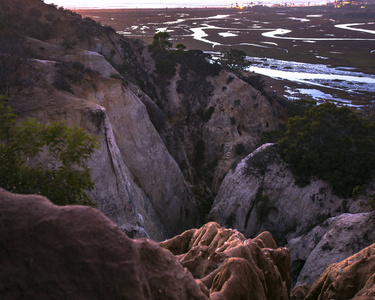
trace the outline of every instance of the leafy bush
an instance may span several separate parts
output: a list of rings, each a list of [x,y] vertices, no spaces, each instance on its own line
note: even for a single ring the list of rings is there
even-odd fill
[[[6,98],[0,96],[0,187],[12,192],[24,194],[38,194],[46,196],[54,203],[60,205],[74,204],[95,205],[85,192],[93,189],[94,185],[90,177],[90,170],[87,166],[87,161],[99,146],[97,138],[88,134],[82,129],[78,127],[69,127],[62,123],[53,123],[49,125],[42,125],[33,119],[27,119],[15,124],[15,116],[7,102]]]
[[[56,88],[60,90],[66,91],[74,94],[68,81],[66,78],[59,74],[56,74],[52,83],[52,85]]]
[[[0,30],[3,29],[5,29],[7,27],[5,18],[1,12],[0,13]]]
[[[289,119],[285,136],[279,140],[278,144],[281,155],[285,161],[289,163],[292,171],[296,178],[296,183],[301,186],[308,184],[311,175],[330,183],[335,194],[345,197],[350,197],[357,186],[362,186],[370,179],[375,168],[375,123],[367,120],[345,107],[338,108],[333,104],[327,103],[312,108],[306,112],[304,117],[298,116]]]

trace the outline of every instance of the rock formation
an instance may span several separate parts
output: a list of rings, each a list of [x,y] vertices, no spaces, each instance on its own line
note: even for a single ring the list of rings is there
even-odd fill
[[[160,93],[164,95],[156,102],[162,109],[166,117],[173,126],[173,132],[158,130],[164,140],[176,140],[176,136],[185,151],[188,161],[188,165],[179,158],[179,150],[173,151],[174,144],[166,143],[166,145],[181,167],[186,179],[193,187],[193,191],[204,213],[208,213],[210,207],[224,177],[233,165],[256,148],[264,132],[276,130],[279,122],[276,102],[272,103],[260,92],[230,72],[222,71],[216,75],[203,73],[198,69],[188,69],[183,65],[178,67],[175,76],[168,80],[160,79],[165,87]],[[198,54],[194,58],[199,61]]]
[[[277,248],[276,243],[267,231],[252,240],[245,238],[242,234],[235,230],[222,228],[216,223],[211,222],[198,229],[189,230],[169,240],[159,243],[162,247],[171,251],[185,268],[189,270],[197,280],[209,290],[211,299],[288,299],[290,286],[290,259],[288,250],[284,248]]]
[[[133,240],[127,237],[119,227],[96,209],[82,206],[55,206],[47,199],[41,196],[12,194],[0,188],[0,298],[5,299],[55,299],[69,298],[96,299],[101,298],[142,299],[269,299],[289,299],[290,279],[290,256],[287,248],[278,248],[270,233],[264,232],[253,239],[247,239],[236,230],[222,228],[216,223],[211,222],[198,229],[191,229],[173,238],[157,244],[147,239]],[[354,255],[338,263],[330,265],[310,289],[307,285],[297,287],[291,292],[290,299],[296,300],[331,299],[352,299],[363,300],[372,299],[375,295],[374,277],[375,271],[375,243]]]
[[[291,251],[292,271],[292,281],[297,286],[304,283],[311,286],[331,263],[339,262],[356,253],[373,243],[375,239],[375,233],[373,229],[375,226],[375,212],[370,213],[348,214],[343,214],[336,217],[329,218],[321,224],[317,226],[309,232],[302,236],[291,239],[286,246]],[[293,277],[293,276],[299,274],[297,279]]]
[[[334,299],[346,299],[365,300],[374,299],[375,295],[375,244],[372,245],[338,263],[330,265],[311,288],[307,295],[303,298],[295,298],[298,299],[310,300],[317,299],[325,300]]]
[[[333,195],[329,186],[322,181],[312,180],[311,184],[302,188],[295,185],[293,176],[287,164],[280,158],[275,145],[268,144],[261,147],[240,162],[235,170],[229,172],[223,182],[209,215],[209,219],[217,222],[223,226],[236,228],[247,237],[251,237],[265,230],[271,231],[277,242],[287,246],[291,253],[292,273],[292,283],[300,285],[304,283],[311,285],[319,276],[329,264],[340,261],[362,249],[372,243],[374,237],[373,230],[374,222],[373,213],[358,213],[369,209],[365,206],[361,207],[367,200],[364,196],[357,199],[343,199]]]
[[[200,51],[188,55],[189,64],[179,64],[175,75],[170,80],[155,74],[155,64],[146,44],[121,37],[111,28],[100,25],[88,18],[84,18],[71,11],[60,9],[37,0],[6,0],[0,2],[0,10],[6,21],[0,37],[0,61],[18,61],[12,72],[14,79],[8,82],[12,107],[20,117],[34,117],[45,123],[64,120],[68,125],[77,124],[100,137],[102,148],[93,155],[90,165],[96,187],[90,195],[98,204],[98,208],[132,236],[149,236],[156,240],[161,240],[198,225],[208,212],[222,179],[233,163],[254,149],[264,131],[278,128],[277,103],[271,104],[267,98],[248,84],[234,75],[222,71],[216,76],[200,72],[202,64],[208,64]]]
[[[208,299],[195,281],[190,272],[186,271],[170,252],[163,249],[150,240],[131,240],[111,221],[96,209],[80,206],[71,206],[59,207],[52,204],[45,197],[29,195],[15,195],[0,189],[0,299],[7,299],[132,299],[202,299]]]
[[[365,211],[366,207],[360,205],[366,198],[352,199],[344,199],[332,194],[331,189],[327,183],[313,179],[309,185],[301,188],[295,185],[294,177],[286,163],[280,158],[275,145],[267,144],[259,148],[240,162],[235,170],[230,171],[224,179],[209,215],[209,219],[219,223],[223,226],[232,227],[237,229],[248,237],[254,236],[265,230],[272,232],[276,242],[284,244],[292,238],[306,233],[329,217],[338,215],[342,213],[354,213]]]

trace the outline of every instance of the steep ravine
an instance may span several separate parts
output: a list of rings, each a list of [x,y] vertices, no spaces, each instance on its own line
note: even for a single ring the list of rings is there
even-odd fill
[[[175,74],[168,79],[155,72],[155,65],[147,45],[139,41],[123,39],[112,30],[68,11],[59,10],[38,0],[5,0],[0,2],[0,11],[6,18],[6,27],[0,30],[0,67],[9,77],[10,103],[20,118],[33,117],[44,123],[63,120],[69,125],[77,124],[100,138],[101,148],[95,152],[89,164],[96,187],[90,194],[107,218],[91,208],[73,207],[57,208],[41,197],[15,196],[1,191],[1,213],[14,220],[15,230],[29,217],[34,226],[21,228],[25,237],[39,238],[48,244],[39,244],[51,257],[51,261],[60,261],[50,252],[49,239],[66,255],[62,240],[73,249],[83,241],[87,248],[79,248],[86,268],[90,269],[90,257],[101,257],[102,250],[116,256],[110,265],[122,267],[123,256],[130,252],[138,265],[145,263],[146,277],[141,271],[140,280],[133,287],[141,297],[171,293],[175,298],[225,299],[233,295],[256,299],[287,299],[290,284],[314,283],[308,300],[320,294],[329,299],[333,292],[348,289],[341,283],[351,279],[350,295],[370,295],[374,280],[372,269],[355,268],[358,264],[371,266],[374,251],[372,245],[352,258],[346,258],[373,242],[374,215],[366,205],[367,198],[343,199],[334,195],[327,183],[316,180],[304,188],[297,187],[288,165],[278,155],[274,145],[265,145],[254,153],[264,132],[276,130],[279,126],[280,105],[233,74],[222,70],[216,74],[209,74],[200,70],[203,55],[200,51],[191,52],[190,63],[177,63]],[[43,255],[27,252],[35,245],[8,230],[8,226],[0,226],[8,241],[15,242],[17,264],[8,263],[9,271],[15,266],[33,271],[34,262],[43,264]],[[122,232],[132,237],[146,237],[158,241],[178,235],[160,245],[175,255],[146,240],[130,240]],[[51,221],[62,234],[61,240],[53,240],[54,236],[44,225]],[[111,286],[122,296],[126,293],[117,280],[115,284],[110,280],[99,287]],[[56,220],[47,217],[47,223],[40,222],[39,209],[56,215]],[[84,239],[90,230],[87,226],[99,233],[100,241]],[[0,250],[10,253],[8,244],[0,238]],[[104,262],[95,272],[99,279],[106,266]],[[78,44],[67,48],[68,36]],[[110,279],[120,270],[115,267],[108,275]],[[152,275],[155,270],[161,279],[155,283]],[[156,268],[150,257],[156,257],[160,263]],[[66,236],[78,234],[71,244]],[[67,267],[67,277],[77,273]],[[74,258],[67,260],[67,266],[78,261]],[[374,186],[370,184],[368,194],[374,194]],[[206,221],[207,213],[210,223],[197,230]],[[74,279],[78,281],[89,276],[84,274]],[[42,228],[45,235],[39,235],[36,229]],[[31,202],[33,215],[27,214]],[[325,268],[324,276],[315,281]],[[288,248],[277,248],[275,241],[280,245]],[[131,292],[126,298],[133,300]],[[182,269],[180,262],[189,270]]]

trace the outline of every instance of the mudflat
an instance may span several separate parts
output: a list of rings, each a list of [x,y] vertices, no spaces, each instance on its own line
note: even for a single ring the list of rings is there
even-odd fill
[[[76,11],[84,17],[89,17],[106,25],[112,26],[117,31],[125,36],[141,39],[147,43],[151,43],[153,35],[159,31],[166,31],[170,34],[173,44],[183,43],[189,49],[196,49],[217,51],[228,50],[232,48],[243,50],[250,56],[263,57],[312,63],[321,63],[337,66],[350,67],[357,71],[375,75],[375,5],[367,7],[355,6],[336,8],[332,6],[292,7],[281,7],[223,8],[128,9],[106,10],[84,10]]]

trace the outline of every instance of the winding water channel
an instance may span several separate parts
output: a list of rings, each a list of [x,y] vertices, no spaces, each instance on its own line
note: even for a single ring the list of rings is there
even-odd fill
[[[375,92],[375,75],[366,74],[364,73],[351,71],[344,67],[333,68],[327,65],[321,64],[312,64],[264,58],[252,57],[247,57],[253,64],[249,67],[248,71],[274,78],[285,80],[309,86],[312,88],[307,88],[295,89],[296,90],[287,89],[288,93],[284,96],[293,100],[295,93],[308,95],[319,102],[327,100],[333,101],[339,104],[351,105],[351,101],[333,96],[335,92],[342,91],[353,94],[370,93]],[[330,88],[332,93],[324,93],[318,88]]]
[[[284,28],[270,27],[274,23],[263,20],[255,20],[244,17],[240,14],[216,14],[204,18],[192,16],[180,12],[176,19],[158,23],[148,23],[144,27],[128,28],[120,33],[132,36],[142,36],[147,30],[166,31],[172,33],[180,31],[179,38],[187,37],[206,44],[212,49],[212,54],[219,55],[214,52],[218,47],[233,48],[237,46],[249,46],[263,51],[280,51],[287,54],[294,47],[304,44],[313,44],[326,41],[351,42],[366,42],[366,50],[371,60],[375,62],[375,22],[356,22],[336,24],[335,20],[329,19],[331,26],[341,30],[334,33],[327,31],[319,30],[316,20],[324,15],[319,14],[300,17],[288,16],[292,22],[300,22],[307,25],[292,28],[316,28],[312,31],[306,29],[306,36],[301,36],[301,32],[299,32]],[[334,101],[340,104],[351,105],[352,100],[364,100],[364,103],[371,104],[375,99],[375,75],[358,72],[344,66],[335,68],[330,66],[330,59],[316,51],[305,49],[300,51],[308,51],[320,61],[325,62],[319,64],[303,63],[295,61],[274,59],[265,57],[248,57],[252,64],[247,71],[286,81],[285,85],[291,82],[290,88],[286,87],[286,97],[293,99],[306,95],[320,102],[327,100]],[[349,55],[339,51],[331,44],[329,50],[329,54],[338,55]],[[255,31],[259,32],[260,39],[253,41],[246,34]],[[291,41],[292,45],[287,49],[283,40]],[[349,33],[355,31],[362,34],[350,37]],[[286,13],[276,13],[284,15]]]
[[[348,68],[342,67],[334,68],[324,64],[313,64],[279,60],[270,58],[250,57],[246,58],[253,63],[247,71],[279,79],[285,80],[309,86],[312,88],[297,88],[291,89],[287,87],[285,96],[290,99],[299,98],[294,95],[307,95],[315,100],[319,103],[328,100],[345,105],[353,106],[350,100],[340,98],[334,95],[336,91],[342,91],[350,94],[375,93],[375,75],[352,71]],[[197,28],[191,28],[195,39],[211,44],[213,47],[217,45],[226,46],[236,46],[234,45],[227,45],[218,43],[207,39],[208,35],[205,31],[213,29],[227,30],[218,34],[222,36],[230,36],[239,30],[263,30],[262,36],[277,39],[300,40],[306,42],[314,43],[317,41],[375,41],[375,39],[363,38],[337,37],[301,37],[285,36],[293,31],[280,28],[273,30],[261,28],[244,29],[230,28],[224,28],[206,24]],[[356,28],[356,26],[370,25],[374,25],[375,21],[368,23],[335,24],[335,27],[348,30],[360,31],[366,33],[375,34],[375,30]],[[252,45],[259,47],[268,47],[268,45],[277,46],[277,43],[269,42],[265,43],[266,45]],[[321,88],[333,90],[329,93],[325,93],[320,90]],[[375,101],[375,95],[371,102]],[[324,60],[325,57],[318,57]],[[244,43],[238,44],[243,45]]]

